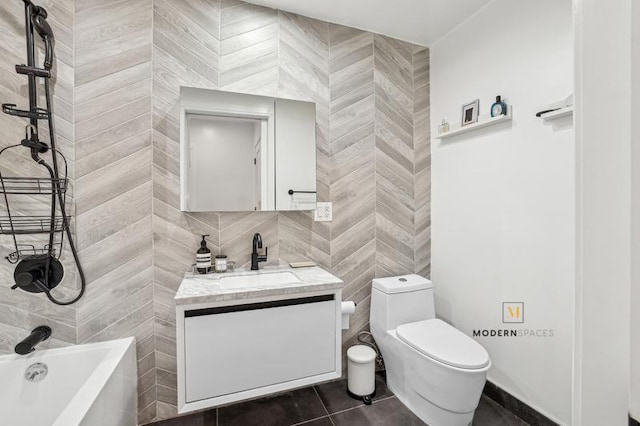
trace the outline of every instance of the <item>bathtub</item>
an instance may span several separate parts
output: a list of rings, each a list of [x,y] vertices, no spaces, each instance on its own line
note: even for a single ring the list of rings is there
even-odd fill
[[[112,426],[133,426],[137,424],[137,379],[135,341],[133,337],[113,341],[46,350],[38,350],[26,356],[8,355],[0,357],[0,425],[49,426]],[[33,376],[45,377],[39,381],[29,381],[26,377],[27,368],[35,363],[46,364],[47,373]],[[43,367],[39,366],[33,370],[43,371]]]

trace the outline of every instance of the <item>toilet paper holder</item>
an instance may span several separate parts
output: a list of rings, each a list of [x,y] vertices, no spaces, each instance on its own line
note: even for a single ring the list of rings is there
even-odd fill
[[[341,311],[342,329],[344,330],[349,329],[349,321],[351,314],[355,313],[356,303],[352,301],[341,301]]]

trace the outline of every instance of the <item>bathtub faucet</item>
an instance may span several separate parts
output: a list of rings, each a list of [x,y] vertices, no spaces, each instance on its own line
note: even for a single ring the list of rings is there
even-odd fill
[[[35,346],[44,341],[48,339],[51,335],[52,331],[50,327],[42,325],[37,327],[33,330],[29,336],[20,342],[15,346],[15,352],[20,355],[25,355],[30,353],[35,350]]]

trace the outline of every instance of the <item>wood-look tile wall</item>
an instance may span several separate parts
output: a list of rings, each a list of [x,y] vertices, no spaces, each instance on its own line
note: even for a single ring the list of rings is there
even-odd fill
[[[87,293],[76,306],[77,343],[109,340],[134,335],[137,341],[140,419],[145,420],[155,417],[155,347],[154,330],[152,226],[152,135],[151,127],[152,0],[77,0],[75,4],[75,132],[76,154],[76,218],[79,254],[88,280]]]
[[[156,383],[153,297],[151,97],[152,0],[138,0],[127,2],[103,0],[45,0],[36,2],[47,9],[56,40],[56,63],[53,84],[55,120],[58,147],[68,160],[73,191],[67,211],[73,215],[72,223],[88,286],[85,296],[75,305],[62,307],[52,304],[44,296],[9,290],[14,267],[6,262],[0,263],[0,274],[5,284],[0,287],[0,352],[7,353],[38,324],[49,324],[53,330],[53,337],[40,346],[47,347],[108,340],[129,336],[137,337],[141,419],[155,418]],[[27,79],[14,73],[14,66],[25,62],[24,10],[21,2],[9,1],[0,3],[0,101],[25,107],[27,103]],[[0,159],[0,166],[4,175],[41,176],[42,172],[30,158],[27,150],[15,150]],[[77,293],[79,285],[71,254],[67,247],[62,257],[65,268],[65,280],[55,292],[59,299],[68,300]],[[2,146],[17,143],[24,137],[25,120],[0,114],[0,134]],[[26,211],[40,208],[49,200],[30,197]],[[0,240],[3,257],[11,251],[11,239],[3,236]],[[41,139],[49,141],[44,125],[40,131]]]
[[[156,0],[154,10],[154,249],[156,280],[156,311],[157,416],[163,418],[175,415],[176,394],[174,295],[185,269],[193,262],[193,252],[198,246],[199,234],[207,233],[214,253],[224,253],[243,266],[249,261],[251,235],[259,231],[269,248],[271,262],[312,260],[345,280],[344,296],[359,303],[351,329],[344,333],[345,348],[356,340],[357,333],[368,326],[371,281],[374,277],[414,272],[429,274],[429,127],[428,49],[386,37],[233,0],[190,1],[180,6],[172,2]],[[319,200],[334,202],[334,222],[315,223],[310,212],[191,214],[179,213],[179,132],[178,99],[180,85],[204,87],[313,101],[317,106],[317,187]],[[211,13],[196,13],[198,7]]]
[[[75,160],[77,232],[81,258],[89,280],[87,295],[75,307],[59,308],[42,299],[0,288],[0,350],[7,351],[26,330],[40,322],[52,324],[61,344],[89,342],[133,335],[138,339],[140,421],[170,417],[176,414],[176,365],[174,295],[184,272],[193,262],[200,234],[209,234],[209,245],[214,253],[224,253],[241,266],[249,261],[251,236],[259,231],[269,248],[270,262],[312,260],[345,280],[344,297],[359,303],[351,328],[343,333],[344,347],[351,345],[368,323],[371,282],[373,277],[412,272],[429,275],[429,82],[427,49],[387,37],[232,0],[65,0],[53,7],[64,24],[57,31],[61,75],[57,90],[58,132],[66,131],[67,149]],[[310,212],[180,213],[179,208],[179,86],[202,87],[314,101],[317,106],[317,187],[319,200],[334,202],[333,223],[315,223]],[[14,64],[21,62],[23,45],[21,9],[13,5],[0,5],[16,21],[9,30],[11,37],[0,37],[0,66],[0,97],[3,102],[24,98],[23,82],[11,72]],[[18,139],[23,130],[0,115],[0,135]],[[1,266],[0,273],[8,280],[13,268]]]
[[[53,305],[44,295],[35,296],[19,290],[12,290],[14,267],[3,258],[14,251],[12,237],[4,235],[0,237],[0,333],[0,353],[12,353],[15,345],[30,333],[32,329],[41,324],[50,325],[56,332],[42,347],[56,347],[76,343],[76,319],[74,307]],[[49,22],[57,37],[56,73],[53,80],[53,96],[57,141],[57,147],[67,159],[72,176],[74,165],[74,110],[73,106],[74,78],[73,66],[74,62],[73,39],[74,28],[73,1],[58,1],[48,0],[40,3],[49,11]],[[24,31],[24,6],[22,2],[7,1],[0,3],[0,103],[13,103],[20,109],[28,109],[28,89],[26,76],[15,74],[15,65],[26,63],[26,47]],[[4,176],[23,176],[48,177],[47,171],[32,160],[28,149],[17,148],[6,151],[0,158],[0,168]],[[19,143],[25,136],[25,128],[29,120],[0,113],[0,144],[2,148]],[[9,196],[12,203],[12,213],[27,214],[48,214],[49,196]],[[67,300],[75,296],[76,290],[72,258],[66,250],[62,258],[67,274],[62,285],[52,292],[58,299]],[[17,243],[30,243],[42,248],[48,241],[41,236],[22,236]],[[40,121],[39,134],[43,141],[49,141],[47,122]],[[44,106],[44,87],[39,84],[39,105]],[[69,191],[69,206],[73,204],[73,191]],[[42,157],[50,163],[49,154]],[[4,199],[0,210],[4,212]]]

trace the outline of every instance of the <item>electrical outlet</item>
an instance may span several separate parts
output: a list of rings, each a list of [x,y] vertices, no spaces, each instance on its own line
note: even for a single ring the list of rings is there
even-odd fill
[[[332,202],[316,202],[316,208],[314,218],[315,222],[328,222],[332,221]]]
[[[325,212],[324,210],[324,214],[325,220],[331,222],[332,220],[332,202],[326,202],[324,206]]]

